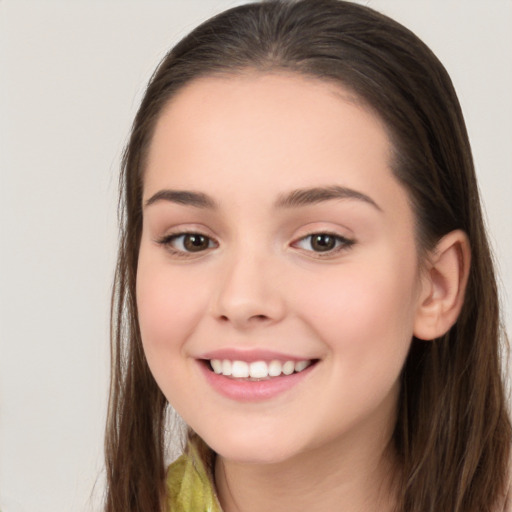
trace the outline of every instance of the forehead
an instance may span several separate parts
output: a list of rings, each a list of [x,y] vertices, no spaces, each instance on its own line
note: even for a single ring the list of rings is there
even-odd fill
[[[297,75],[248,73],[243,75],[206,77],[195,80],[178,92],[165,107],[157,123],[148,156],[144,182],[144,197],[163,187],[199,188],[220,193],[236,188],[237,194],[255,195],[259,184],[272,184],[271,191],[277,195],[293,188],[335,184],[358,189],[365,193],[398,185],[390,170],[391,146],[385,127],[379,118],[348,90],[332,83]]]
[[[181,132],[192,129],[199,134],[202,127],[211,129],[211,125],[205,124],[209,119],[216,124],[220,135],[221,125],[228,129],[235,122],[237,131],[243,127],[254,126],[251,135],[256,136],[256,128],[278,128],[281,121],[296,120],[295,130],[312,132],[319,129],[325,131],[340,127],[338,122],[336,127],[329,124],[335,119],[337,113],[343,114],[335,121],[340,121],[347,116],[365,118],[385,133],[386,129],[378,116],[367,107],[362,99],[348,89],[330,80],[324,80],[295,73],[266,73],[255,71],[248,71],[240,74],[206,76],[194,80],[178,91],[162,110],[157,122],[156,131],[169,130],[171,123],[180,122],[173,127]]]

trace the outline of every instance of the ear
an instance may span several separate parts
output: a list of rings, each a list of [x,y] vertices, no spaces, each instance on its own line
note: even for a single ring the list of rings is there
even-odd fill
[[[432,340],[445,334],[455,324],[463,304],[465,291],[468,279],[471,255],[469,241],[466,234],[460,230],[455,230],[443,237],[431,252],[426,264],[427,268],[423,270],[421,291],[414,324],[414,334],[417,338],[425,340]]]

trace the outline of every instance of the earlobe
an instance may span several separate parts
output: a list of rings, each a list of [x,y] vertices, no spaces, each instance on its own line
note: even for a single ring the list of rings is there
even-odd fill
[[[462,307],[469,273],[471,255],[469,241],[466,234],[460,230],[456,230],[449,233],[442,238],[431,253],[422,277],[422,286],[414,324],[414,337],[425,340],[432,340],[445,334],[455,323]]]

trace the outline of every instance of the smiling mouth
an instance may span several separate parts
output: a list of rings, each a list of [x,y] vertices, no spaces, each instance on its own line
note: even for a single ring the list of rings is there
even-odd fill
[[[268,380],[301,372],[317,362],[317,360],[283,361],[274,360],[268,361],[259,360],[261,361],[248,362],[239,360],[219,359],[205,360],[208,368],[216,374],[235,379],[243,379],[249,381],[255,381]]]

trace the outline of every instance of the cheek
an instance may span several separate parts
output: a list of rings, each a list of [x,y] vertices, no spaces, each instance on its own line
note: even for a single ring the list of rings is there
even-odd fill
[[[160,258],[148,254],[141,248],[137,275],[136,296],[140,328],[145,352],[149,361],[157,350],[161,356],[161,350],[174,352],[179,349],[190,335],[199,320],[204,309],[205,297],[205,286],[200,277],[189,271],[177,271]]]
[[[328,279],[313,279],[307,286],[308,294],[295,294],[301,297],[301,304],[296,307],[304,312],[304,320],[326,347],[332,370],[326,377],[321,387],[327,391],[320,399],[325,411],[331,410],[333,401],[343,405],[334,419],[328,414],[324,420],[326,425],[330,425],[335,434],[340,425],[352,421],[356,422],[379,411],[387,417],[393,413],[399,390],[398,382],[412,339],[414,311],[414,298],[416,287],[415,266],[408,263],[402,266],[386,265],[384,260],[380,259],[380,266],[352,265],[337,269],[335,276],[330,275]]]
[[[417,291],[416,266],[414,258],[398,258],[381,255],[373,264],[363,261],[337,268],[322,278],[318,276],[306,284],[307,294],[295,293],[301,302],[297,309],[305,312],[309,324],[330,348],[334,357],[359,371],[365,366],[374,370],[389,365],[393,372],[400,371],[412,338],[415,310],[415,299]]]

